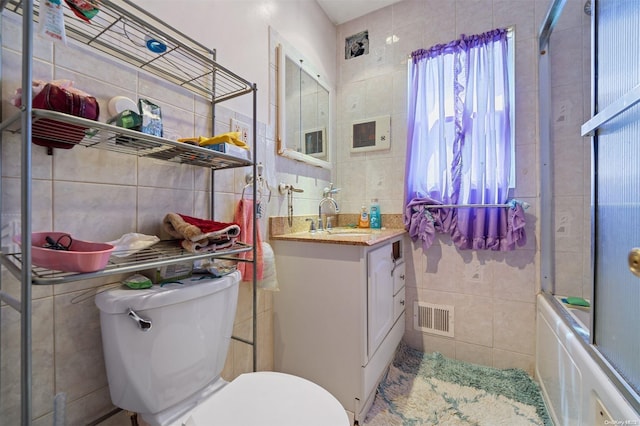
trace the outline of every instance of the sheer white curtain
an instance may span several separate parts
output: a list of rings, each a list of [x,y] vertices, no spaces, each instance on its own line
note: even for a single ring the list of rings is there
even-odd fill
[[[511,149],[510,95],[511,85],[508,64],[508,33],[506,29],[497,29],[479,35],[464,36],[447,44],[413,52],[408,74],[408,137],[405,194],[405,225],[413,219],[423,220],[414,214],[417,204],[503,204],[507,202],[511,172]],[[450,233],[457,247],[466,248],[504,250],[513,248],[513,227],[505,208],[460,208],[446,212],[450,227],[442,230]],[[427,214],[425,221],[434,219]],[[444,213],[438,212],[441,219]]]

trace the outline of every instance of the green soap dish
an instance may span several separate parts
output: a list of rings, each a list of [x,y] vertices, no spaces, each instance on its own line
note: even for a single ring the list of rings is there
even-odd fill
[[[568,297],[562,300],[569,305],[571,305],[585,307],[590,307],[590,303],[586,300],[584,298],[578,297]]]
[[[132,289],[144,289],[152,287],[152,281],[147,277],[140,274],[136,274],[130,277],[129,277],[123,281],[123,284]]]

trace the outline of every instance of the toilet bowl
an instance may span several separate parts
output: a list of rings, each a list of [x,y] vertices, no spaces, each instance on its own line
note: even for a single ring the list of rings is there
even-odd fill
[[[139,414],[145,422],[153,426],[245,426],[249,425],[280,426],[295,425],[340,426],[349,424],[347,414],[337,399],[320,386],[300,377],[274,372],[259,372],[242,374],[230,383],[220,378],[229,346],[237,304],[240,275],[238,271],[221,278],[190,279],[142,290],[123,288],[111,289],[95,295],[100,314],[104,356],[111,398],[114,405]]]

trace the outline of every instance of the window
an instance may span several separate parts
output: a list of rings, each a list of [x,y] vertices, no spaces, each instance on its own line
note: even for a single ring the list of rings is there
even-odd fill
[[[406,168],[405,206],[418,199],[424,199],[434,203],[462,205],[506,204],[510,189],[515,186],[514,106],[514,63],[512,30],[497,29],[479,35],[464,36],[445,45],[439,45],[413,52],[408,74],[408,144]],[[481,248],[500,240],[501,236],[490,236],[484,231],[480,232],[477,227],[492,228],[491,224],[479,223],[478,216],[494,214],[470,208],[452,210],[449,214],[458,220],[452,221],[457,229],[451,229],[453,239],[462,248]]]

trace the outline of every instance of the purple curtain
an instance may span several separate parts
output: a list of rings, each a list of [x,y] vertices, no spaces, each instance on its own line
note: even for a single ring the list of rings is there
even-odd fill
[[[480,35],[466,36],[447,44],[413,52],[409,66],[408,99],[408,135],[405,195],[405,226],[410,232],[427,228],[411,225],[414,220],[434,221],[435,208],[428,209],[428,204],[506,204],[508,196],[511,161],[510,84],[508,69],[508,42],[506,29],[496,29]],[[446,211],[446,219],[439,211],[438,216],[447,227],[435,227],[438,231],[450,233],[454,244],[461,249],[510,250],[524,242],[524,216],[521,205],[517,204],[511,208],[455,208]]]

